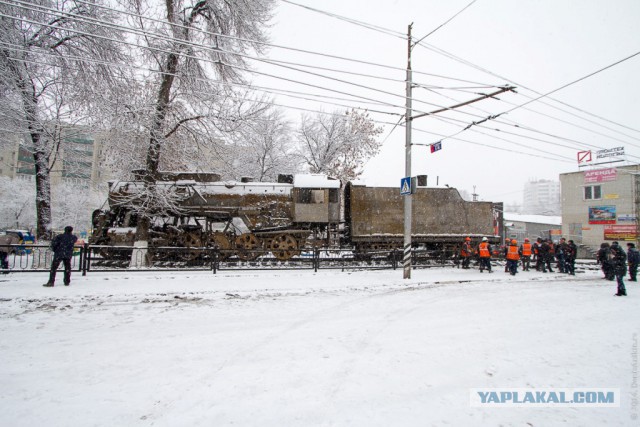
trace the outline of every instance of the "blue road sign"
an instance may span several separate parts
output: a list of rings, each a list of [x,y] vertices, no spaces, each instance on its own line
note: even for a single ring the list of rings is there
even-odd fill
[[[410,195],[411,193],[411,177],[405,177],[401,179],[400,194],[403,195]]]

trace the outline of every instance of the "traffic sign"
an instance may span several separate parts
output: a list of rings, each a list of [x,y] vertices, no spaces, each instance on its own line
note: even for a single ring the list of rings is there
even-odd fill
[[[401,195],[410,195],[411,193],[411,177],[405,177],[401,179],[400,192]]]

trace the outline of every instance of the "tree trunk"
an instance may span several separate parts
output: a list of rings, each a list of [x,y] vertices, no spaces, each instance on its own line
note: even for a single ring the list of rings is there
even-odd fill
[[[144,176],[145,194],[153,194],[155,187],[159,165],[162,144],[164,137],[163,133],[166,114],[170,100],[171,90],[175,75],[178,65],[179,55],[175,53],[168,54],[165,70],[161,82],[156,105],[156,109],[150,134],[149,144],[146,161],[146,168]],[[149,266],[151,262],[148,252],[148,241],[150,222],[149,216],[142,213],[138,221],[136,232],[136,248],[133,252],[130,267],[136,267]]]
[[[36,200],[36,216],[37,220],[36,229],[37,239],[51,240],[51,191],[50,172],[47,153],[42,140],[42,130],[38,123],[37,110],[37,105],[38,101],[35,95],[35,88],[29,91],[24,80],[20,80],[18,85],[22,92],[23,106],[28,124],[28,128],[31,140],[35,170]]]

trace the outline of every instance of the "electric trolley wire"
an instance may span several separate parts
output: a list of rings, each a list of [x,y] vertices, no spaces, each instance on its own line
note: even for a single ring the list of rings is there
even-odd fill
[[[130,31],[133,29],[129,28],[126,28],[125,31]],[[159,21],[162,22],[163,24],[167,24],[166,23],[165,21]],[[243,70],[251,72],[251,70],[247,70],[245,69]],[[199,47],[205,47],[203,46],[198,44]],[[145,32],[145,34],[150,34],[147,32]],[[349,94],[350,96],[352,95],[350,94]],[[42,23],[37,23],[40,24]],[[237,53],[232,53],[235,54]],[[527,104],[522,104],[525,105]],[[143,46],[142,48],[144,48]],[[417,101],[419,101],[418,99]]]

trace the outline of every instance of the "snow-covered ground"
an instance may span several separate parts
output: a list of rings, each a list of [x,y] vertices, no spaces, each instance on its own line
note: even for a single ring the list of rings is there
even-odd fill
[[[628,282],[628,298],[614,297],[615,283],[602,280],[599,271],[589,271],[573,276],[525,271],[513,277],[498,269],[492,274],[450,268],[413,271],[411,280],[403,280],[401,270],[352,272],[326,271],[228,272],[138,272],[73,274],[71,287],[61,286],[42,288],[47,276],[42,273],[0,275],[0,424],[4,426],[320,426],[553,426],[638,425],[637,384],[637,346],[640,333],[640,285]],[[621,405],[617,408],[539,408],[471,407],[470,389],[499,387],[541,389],[585,387],[620,389]]]

